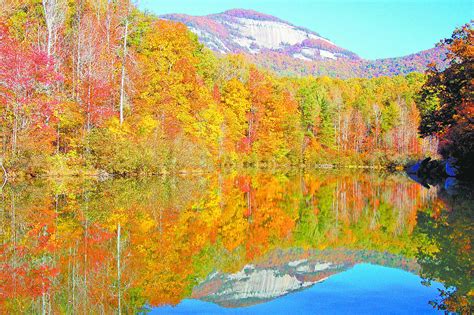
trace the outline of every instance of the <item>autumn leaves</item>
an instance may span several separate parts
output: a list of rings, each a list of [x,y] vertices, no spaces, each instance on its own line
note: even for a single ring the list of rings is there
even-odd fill
[[[311,167],[318,163],[343,164],[383,164],[402,161],[436,150],[436,141],[419,139],[417,133],[419,114],[414,102],[415,96],[424,79],[422,75],[412,74],[406,77],[341,80],[326,78],[284,78],[258,68],[241,55],[216,56],[200,44],[195,36],[182,24],[161,20],[128,6],[128,2],[88,1],[66,4],[62,16],[56,14],[58,1],[46,1],[48,10],[44,11],[41,3],[26,1],[23,11],[11,4],[2,14],[1,74],[0,91],[2,151],[5,166],[15,174],[93,174],[100,170],[121,175],[144,174],[249,166],[262,168]]]

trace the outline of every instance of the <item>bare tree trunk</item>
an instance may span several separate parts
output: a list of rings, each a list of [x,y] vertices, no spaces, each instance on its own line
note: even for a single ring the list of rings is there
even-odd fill
[[[45,315],[46,313],[46,303],[45,292],[43,292],[42,295],[42,315]],[[43,284],[43,291],[44,289],[44,282]]]
[[[121,230],[121,226],[119,222],[117,229],[117,273],[118,293],[118,314],[120,315],[121,313],[121,275],[120,256],[120,250]]]
[[[76,67],[76,78],[75,91],[74,90],[76,102],[77,101],[79,101],[79,84],[81,76],[81,51],[80,53],[81,45],[81,39],[80,30],[81,24],[79,15],[78,14],[77,29],[77,33],[78,31],[77,38],[77,53],[76,60],[77,58]]]
[[[13,296],[16,296],[17,288],[17,283],[18,275],[16,270],[18,261],[17,260],[17,240],[16,217],[16,212],[15,197],[15,193],[12,189],[11,196],[11,215],[10,213],[11,221],[11,242],[13,245],[13,256],[11,260],[11,265],[12,265],[14,269],[13,276]]]
[[[84,271],[83,278],[83,297],[81,301],[83,305],[87,305],[88,301],[88,273],[87,275],[88,269],[87,265],[88,261],[88,231],[89,223],[87,218],[86,216],[85,223],[84,245],[84,255],[83,264],[84,268],[83,273]],[[86,211],[88,211],[88,203],[86,205]],[[88,202],[87,196],[86,194],[86,198],[87,202]]]
[[[72,272],[72,310],[75,310],[76,298],[76,293],[75,295],[76,287],[76,268],[77,270],[76,263],[76,255],[77,251],[76,249],[78,245],[77,246],[77,241],[74,250],[73,248],[73,253]]]
[[[81,103],[80,96],[80,84],[82,77],[82,58],[81,49],[83,44],[82,37],[82,23],[83,5],[82,1],[78,1],[77,8],[77,12],[75,20],[76,36],[76,49],[75,56],[76,60],[75,65],[75,73],[74,88],[73,92],[74,94],[74,98],[77,102]],[[74,61],[74,52],[72,52],[72,58]]]
[[[42,3],[44,12],[47,31],[47,56],[49,57],[51,56],[52,36],[53,21],[53,17],[54,1],[52,4],[52,1],[48,0],[42,0]]]
[[[3,177],[3,182],[1,186],[0,187],[0,192],[6,184],[8,179],[8,175],[7,171],[4,166],[3,163],[3,158],[0,158],[0,166],[4,174]]]
[[[18,106],[19,105],[15,104],[13,106],[13,116],[14,116],[12,132],[12,145],[11,143],[12,149],[12,155],[15,156],[16,154],[17,148],[17,144],[18,124],[18,115],[19,117],[18,110]]]
[[[378,149],[379,145],[380,124],[381,112],[380,107],[377,105],[379,104],[374,104],[373,107],[375,118],[375,149]]]
[[[125,67],[127,52],[128,31],[129,21],[130,2],[128,3],[127,14],[125,20],[124,38],[123,41],[123,53],[122,62],[121,77],[120,98],[120,103],[119,107],[120,115],[120,124],[122,124],[124,119],[124,100],[125,94],[124,96],[125,90],[124,92],[125,78]]]
[[[59,154],[60,150],[60,121],[58,121],[57,130],[57,141],[56,150],[56,154]]]
[[[90,132],[91,128],[91,79],[90,79],[92,75],[92,61],[90,60],[89,59],[88,76],[89,80],[88,85],[88,89],[87,108],[87,132]]]
[[[42,2],[44,13],[47,31],[47,49],[46,49],[48,57],[54,56],[55,50],[55,45],[57,40],[59,29],[60,31],[61,26],[64,21],[66,8],[65,7],[65,2],[62,0],[42,0]]]

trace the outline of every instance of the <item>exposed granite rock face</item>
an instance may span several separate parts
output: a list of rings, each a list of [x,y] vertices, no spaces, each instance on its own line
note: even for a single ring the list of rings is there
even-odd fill
[[[290,261],[280,266],[268,267],[252,265],[247,265],[239,272],[233,274],[217,273],[212,274],[197,287],[193,291],[193,298],[201,299],[206,301],[213,302],[226,307],[239,307],[256,304],[271,300],[295,291],[302,290],[326,279],[332,275],[347,269],[353,265],[341,264],[334,264],[330,262],[323,262],[315,260],[302,259],[300,260]]]
[[[180,14],[173,14],[161,16],[165,19],[181,22],[187,25],[191,31],[198,35],[201,42],[214,51],[222,53],[235,52],[242,52],[252,54],[256,54],[268,51],[275,51],[294,58],[304,60],[322,60],[326,59],[333,60],[343,59],[350,60],[356,60],[360,59],[356,54],[336,45],[329,40],[312,31],[292,24],[272,16],[249,10],[236,9],[217,14],[199,17]]]

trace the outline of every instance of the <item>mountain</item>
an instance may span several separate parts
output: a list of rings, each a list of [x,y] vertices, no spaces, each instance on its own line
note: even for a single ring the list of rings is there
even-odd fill
[[[161,18],[181,22],[187,25],[191,31],[198,35],[201,42],[214,51],[222,53],[243,53],[256,54],[269,51],[278,52],[297,59],[309,61],[314,60],[361,59],[356,54],[343,48],[339,47],[329,40],[310,30],[292,24],[276,17],[250,10],[234,9],[222,13],[199,17],[180,14],[173,14],[161,16]]]
[[[296,291],[302,290],[310,287],[319,282],[321,282],[333,275],[348,269],[353,266],[350,264],[334,264],[330,262],[320,261],[303,258],[305,259],[294,260],[271,266],[254,265],[250,264],[245,266],[241,271],[231,274],[216,272],[208,276],[206,280],[197,287],[193,289],[192,298],[199,299],[218,304],[224,307],[241,307],[253,305],[266,302]]]
[[[363,251],[340,249],[328,249],[323,251],[294,249],[287,250],[276,250],[259,260],[244,266],[242,270],[234,273],[214,272],[201,281],[192,291],[192,298],[214,303],[228,308],[243,307],[266,302],[291,293],[306,289],[323,281],[334,275],[345,271],[360,263],[369,263],[402,269],[414,273],[418,273],[418,266],[414,259],[406,259],[401,256],[373,251]]]
[[[364,60],[355,53],[339,46],[316,32],[297,26],[273,16],[251,10],[233,9],[222,13],[203,16],[193,16],[182,14],[170,14],[161,16],[161,18],[184,23],[195,34],[204,45],[217,53],[223,54],[232,53],[241,53],[247,55],[251,61],[263,67],[284,75],[311,75],[320,76],[325,75],[342,78],[390,76],[415,72],[424,72],[428,64],[435,62],[443,68],[445,52],[440,48],[435,48],[407,56],[402,57],[373,60]]]

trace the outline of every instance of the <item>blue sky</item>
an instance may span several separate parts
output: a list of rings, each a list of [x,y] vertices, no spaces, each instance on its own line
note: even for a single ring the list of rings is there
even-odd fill
[[[354,52],[367,59],[385,58],[405,55],[433,47],[441,39],[450,36],[455,27],[460,26],[474,19],[474,0],[237,0],[139,0],[140,7],[156,14],[175,13],[184,13],[194,15],[203,15],[222,12],[228,9],[237,8],[252,9],[279,17],[296,25],[306,27],[333,41],[338,45]]]

